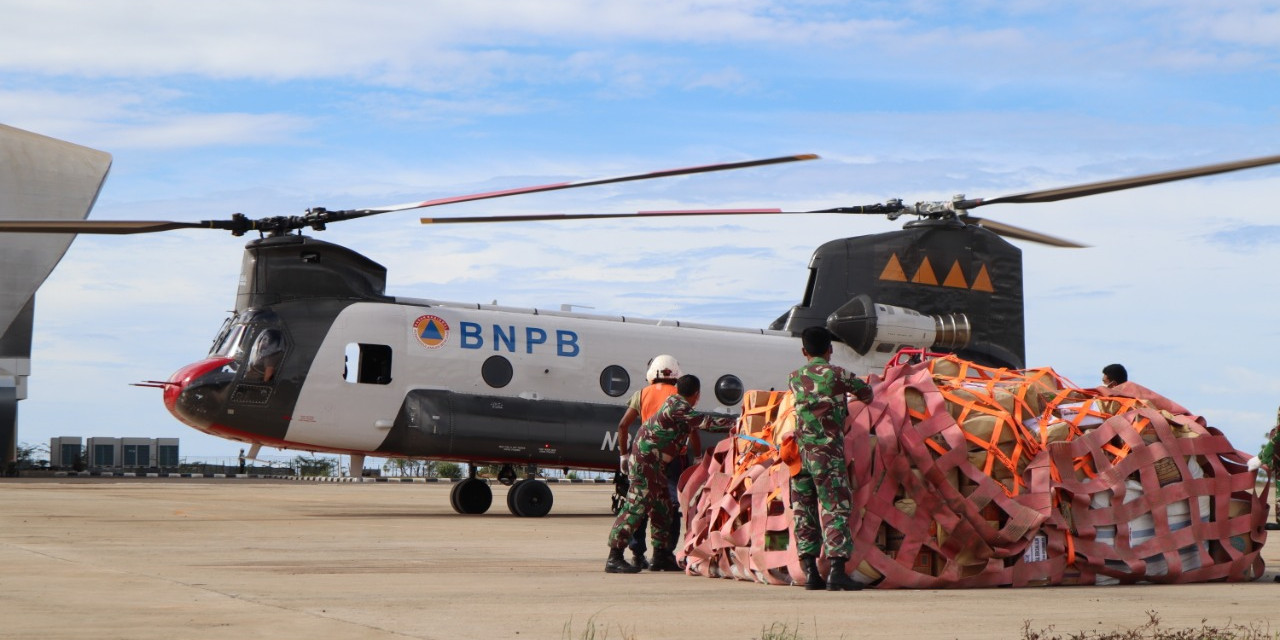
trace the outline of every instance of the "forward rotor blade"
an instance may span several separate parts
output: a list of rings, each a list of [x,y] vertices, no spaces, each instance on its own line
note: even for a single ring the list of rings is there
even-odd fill
[[[818,159],[817,154],[799,154],[765,159],[716,164],[613,177],[558,183],[444,198],[412,203],[358,210],[362,213],[374,214],[479,200],[597,185],[728,170]]]
[[[1072,241],[987,219],[970,216],[961,216],[960,219],[967,224],[980,226],[1002,236],[1035,242],[1052,246],[1070,248],[1086,248],[1090,245],[1080,244]]]
[[[51,233],[74,234],[106,234],[119,235],[149,233],[191,228],[217,228],[208,222],[144,221],[42,220],[0,220],[0,233]]]
[[[619,213],[548,214],[509,215],[497,216],[467,216],[436,218],[421,218],[422,224],[473,223],[544,221],[621,218],[736,215],[804,213],[802,212],[785,212],[780,209],[716,209],[712,210],[672,210]]]
[[[1037,203],[1050,202],[1181,180],[1218,174],[1280,163],[1280,155],[1269,156],[1132,177],[1084,184],[999,197],[992,199],[981,199],[967,202],[968,208],[985,205],[1001,203]]]

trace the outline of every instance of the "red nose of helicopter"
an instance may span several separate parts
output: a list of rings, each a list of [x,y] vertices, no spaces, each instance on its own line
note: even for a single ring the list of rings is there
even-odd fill
[[[172,374],[164,384],[164,403],[169,412],[182,422],[197,429],[208,432],[215,423],[218,409],[225,394],[227,376],[224,368],[233,362],[233,358],[223,357],[211,357],[183,367]]]

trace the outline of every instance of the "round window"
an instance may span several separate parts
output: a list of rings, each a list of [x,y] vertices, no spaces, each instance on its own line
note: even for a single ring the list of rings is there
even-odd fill
[[[742,401],[744,394],[744,384],[737,376],[730,374],[719,377],[715,384],[715,396],[718,401],[724,405],[730,407],[738,405]]]
[[[510,362],[503,356],[496,355],[490,357],[483,363],[481,372],[483,380],[490,386],[496,388],[501,388],[509,384],[513,376],[513,368]]]
[[[610,365],[603,370],[600,375],[600,387],[605,394],[611,397],[617,397],[621,396],[627,392],[630,386],[630,377],[626,369],[618,365]]]

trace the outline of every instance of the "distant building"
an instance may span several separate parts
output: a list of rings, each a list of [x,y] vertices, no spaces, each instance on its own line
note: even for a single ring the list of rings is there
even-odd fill
[[[57,468],[69,468],[75,466],[84,451],[81,437],[52,437],[49,444],[50,460],[50,466]]]
[[[67,468],[74,466],[83,453],[86,467],[109,468],[173,468],[179,465],[179,438],[150,438],[128,437],[124,438],[90,437],[85,445],[81,447],[81,437],[53,437],[50,442],[50,463],[52,467]]]

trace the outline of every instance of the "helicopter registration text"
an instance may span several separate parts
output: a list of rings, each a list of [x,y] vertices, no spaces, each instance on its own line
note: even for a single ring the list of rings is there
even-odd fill
[[[552,348],[550,343],[551,335],[546,329],[532,326],[520,327],[513,325],[505,325],[493,324],[488,343],[492,345],[492,351],[505,350],[512,353],[516,353],[519,343],[523,340],[522,350],[528,354]],[[483,349],[486,344],[486,337],[483,326],[478,323],[464,321],[459,323],[460,337],[460,347],[464,349]],[[580,352],[577,332],[557,329],[554,333],[554,347],[556,355],[562,357],[577,357]]]

